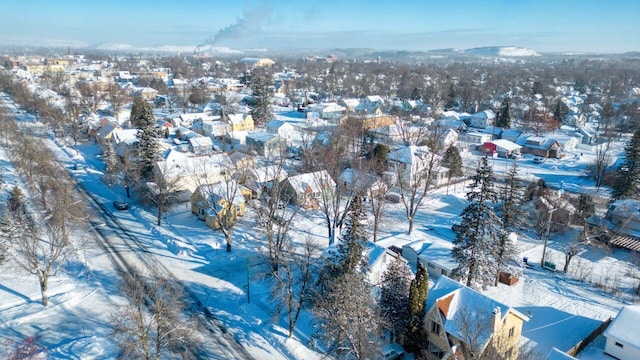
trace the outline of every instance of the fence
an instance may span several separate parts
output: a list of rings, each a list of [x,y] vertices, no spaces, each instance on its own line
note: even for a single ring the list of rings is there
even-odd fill
[[[587,347],[593,340],[604,332],[611,322],[613,318],[609,318],[609,319],[605,321],[601,324],[594,330],[582,340],[577,344],[566,352],[568,355],[575,356]]]

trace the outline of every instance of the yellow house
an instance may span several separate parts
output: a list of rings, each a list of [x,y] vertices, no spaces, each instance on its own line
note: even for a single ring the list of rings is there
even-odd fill
[[[237,131],[254,131],[254,121],[251,114],[228,114],[230,128],[232,132]]]
[[[445,358],[458,360],[469,359],[484,354],[491,358],[496,358],[516,360],[518,356],[518,351],[523,323],[529,320],[527,316],[508,306],[492,299],[443,275],[439,277],[433,286],[429,291],[426,306],[427,311],[424,324],[428,351],[424,354],[428,359],[437,360]]]
[[[207,226],[215,230],[220,229],[222,221],[228,221],[235,222],[237,218],[244,215],[246,211],[244,196],[249,190],[233,182],[228,183],[221,183],[199,186],[193,193],[191,197],[191,207],[192,211],[200,220],[204,220]]]

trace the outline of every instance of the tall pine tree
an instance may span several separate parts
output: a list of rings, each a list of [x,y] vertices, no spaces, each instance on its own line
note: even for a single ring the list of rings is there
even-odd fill
[[[495,287],[498,284],[500,271],[505,270],[510,260],[516,256],[517,252],[516,246],[509,238],[509,234],[520,224],[520,220],[524,214],[522,210],[522,193],[518,185],[517,178],[518,167],[515,159],[506,175],[506,182],[500,195],[500,203],[499,210],[502,228],[499,237],[498,252],[496,258],[498,264],[498,268],[495,280]]]
[[[138,135],[137,151],[137,155],[139,163],[139,169],[142,176],[148,179],[152,178],[154,164],[155,164],[158,151],[158,145],[155,138],[155,120],[152,109],[148,102],[138,98],[133,102],[130,120],[132,125],[138,128],[137,137]]]
[[[387,268],[382,277],[380,287],[380,298],[379,305],[382,317],[385,321],[386,326],[392,333],[392,340],[407,329],[409,322],[409,295],[411,283],[412,272],[402,257],[398,256]]]
[[[618,170],[617,169],[612,191],[612,198],[615,200],[630,198],[636,199],[640,199],[640,128],[634,132],[633,137],[629,140],[625,146],[625,158],[624,163]]]
[[[420,348],[422,340],[422,330],[424,322],[426,301],[428,294],[428,273],[426,269],[422,264],[418,263],[418,266],[415,278],[411,281],[409,292],[409,322],[407,331],[409,347],[414,350]]]
[[[317,317],[316,336],[320,337],[325,345],[328,353],[358,359],[374,358],[380,341],[380,328],[381,320],[371,290],[371,286],[366,277],[368,267],[366,258],[363,254],[367,236],[362,219],[365,213],[361,198],[357,195],[349,208],[346,227],[341,238],[341,243],[337,245],[337,254],[329,260],[330,264],[325,269],[320,290],[323,294],[318,294],[313,311]]]
[[[449,169],[449,178],[454,177],[458,177],[463,176],[462,165],[462,160],[458,149],[455,145],[450,145],[447,149],[444,155],[443,160],[443,165]]]
[[[496,126],[498,127],[507,129],[511,127],[510,104],[509,97],[505,97],[498,111],[496,118]]]
[[[502,226],[500,217],[494,212],[494,205],[498,200],[497,192],[494,187],[495,177],[486,157],[481,160],[467,196],[469,204],[462,212],[462,221],[456,232],[456,239],[454,240],[452,253],[458,264],[453,272],[454,276],[465,279],[467,286],[475,288],[485,288],[494,282],[496,272],[499,266],[497,259],[499,251],[500,235]]]

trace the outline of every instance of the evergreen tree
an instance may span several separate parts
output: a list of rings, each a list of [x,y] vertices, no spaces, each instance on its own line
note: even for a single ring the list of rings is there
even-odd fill
[[[496,118],[496,126],[507,129],[511,127],[510,103],[509,98],[505,97],[498,111]]]
[[[486,157],[482,158],[467,195],[469,205],[462,211],[462,221],[456,232],[452,253],[458,264],[453,273],[455,277],[466,278],[466,285],[475,288],[484,288],[488,285],[493,283],[498,265],[497,257],[499,246],[499,241],[502,225],[500,219],[494,210],[494,205],[497,201],[498,197],[493,185],[495,180],[492,169]]]
[[[443,165],[449,169],[449,178],[454,177],[458,177],[463,176],[462,165],[462,160],[459,152],[456,146],[450,145],[447,149],[444,155],[443,160]]]
[[[270,88],[273,83],[272,76],[269,69],[263,67],[255,70],[251,82],[251,88],[253,95],[253,103],[251,107],[251,113],[256,124],[264,124],[272,119],[273,116],[271,108],[271,93]]]
[[[562,123],[569,112],[569,108],[568,107],[562,100],[558,99],[555,106],[554,111],[553,109],[555,119],[561,123]]]
[[[12,189],[8,203],[8,210],[15,214],[24,214],[26,211],[25,207],[26,205],[26,199],[20,188],[16,185]]]
[[[152,177],[153,173],[153,168],[156,160],[158,149],[158,145],[155,138],[155,119],[151,107],[147,102],[140,99],[136,99],[132,106],[130,123],[138,128],[137,137],[138,135],[138,142],[136,146],[140,172],[142,176],[148,179]]]
[[[380,298],[379,305],[382,317],[384,319],[388,329],[392,332],[392,340],[407,329],[409,322],[409,295],[412,273],[402,257],[398,256],[387,268],[382,277],[380,287]]]
[[[106,182],[110,187],[115,185],[118,181],[119,161],[117,155],[114,150],[111,142],[107,141],[104,146],[103,157],[105,164],[105,170],[106,176],[105,178]]]
[[[345,229],[341,238],[341,243],[337,245],[337,254],[330,259],[329,264],[325,269],[320,290],[322,294],[318,296],[313,309],[317,319],[317,330],[316,335],[322,339],[327,348],[328,353],[349,357],[364,359],[374,357],[380,341],[380,327],[381,321],[371,290],[371,286],[366,277],[368,267],[366,258],[363,254],[367,235],[362,220],[366,213],[360,197],[355,196],[348,210]]]
[[[338,260],[339,273],[353,272],[357,270],[364,272],[368,271],[368,265],[362,255],[367,241],[367,234],[364,221],[367,215],[360,195],[355,195],[349,206],[348,212],[345,220],[345,224],[343,234],[341,238],[342,242],[337,245],[339,261]]]
[[[511,231],[519,225],[524,213],[522,209],[522,200],[520,188],[517,182],[517,173],[518,171],[517,162],[514,160],[506,175],[506,183],[502,190],[500,197],[501,202],[499,208],[501,222],[502,228],[499,237],[498,252],[496,257],[498,268],[495,280],[495,287],[498,284],[500,271],[505,269],[509,261],[515,257],[517,253],[516,245],[507,237]]]
[[[625,146],[625,158],[624,163],[621,167],[617,169],[612,191],[612,197],[614,200],[630,198],[635,199],[640,199],[640,128],[634,132],[633,137],[629,140]]]
[[[410,348],[418,349],[422,340],[422,329],[426,312],[425,307],[426,300],[428,296],[428,273],[426,269],[422,264],[418,263],[418,266],[415,278],[411,281],[409,292],[409,322],[407,330],[408,334],[408,342]]]

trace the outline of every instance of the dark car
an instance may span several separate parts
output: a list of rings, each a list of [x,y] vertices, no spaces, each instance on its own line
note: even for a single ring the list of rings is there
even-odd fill
[[[118,210],[126,210],[129,208],[129,204],[125,201],[119,200],[117,200],[113,202],[113,206]]]

